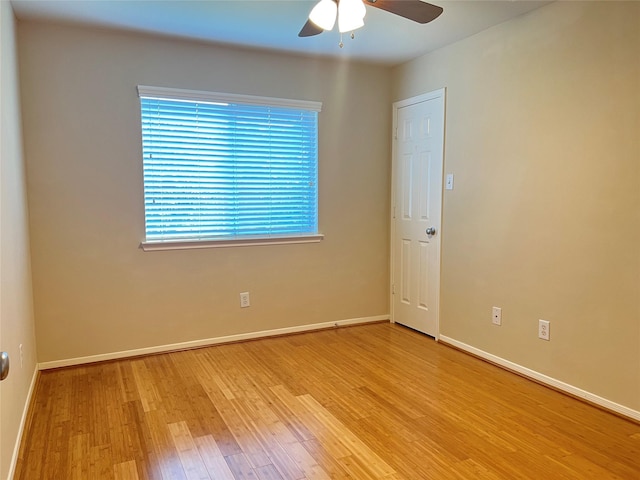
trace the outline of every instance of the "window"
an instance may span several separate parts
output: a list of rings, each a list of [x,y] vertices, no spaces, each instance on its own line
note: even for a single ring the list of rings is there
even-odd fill
[[[141,108],[145,219],[146,238],[142,245],[144,249],[184,248],[246,244],[319,241],[323,236],[318,234],[317,140],[318,134],[317,119],[321,103],[138,86]]]

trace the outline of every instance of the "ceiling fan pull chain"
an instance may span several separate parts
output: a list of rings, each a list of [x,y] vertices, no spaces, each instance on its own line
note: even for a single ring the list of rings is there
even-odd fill
[[[353,39],[355,38],[355,33],[352,31],[350,35],[350,38]]]
[[[340,38],[339,47],[342,48],[343,48],[344,44],[343,45],[342,31],[340,34]]]

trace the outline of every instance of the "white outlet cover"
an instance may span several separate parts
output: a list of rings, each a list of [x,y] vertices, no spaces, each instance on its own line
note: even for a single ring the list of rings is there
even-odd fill
[[[493,307],[492,310],[492,323],[495,325],[501,325],[501,316],[502,312],[500,307]]]
[[[538,337],[541,339],[548,341],[550,340],[550,322],[546,320],[540,319],[539,324]]]
[[[241,293],[240,294],[240,307],[243,308],[250,307],[250,299],[249,292],[243,292]]]

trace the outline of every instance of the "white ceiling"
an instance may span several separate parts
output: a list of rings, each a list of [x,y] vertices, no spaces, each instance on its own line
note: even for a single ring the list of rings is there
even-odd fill
[[[45,0],[11,0],[17,18],[69,22],[167,35],[225,44],[306,54],[348,58],[390,65],[404,62],[542,6],[549,1],[502,0],[438,1],[431,2],[444,8],[444,13],[431,23],[422,25],[372,7],[367,7],[365,26],[357,31],[354,41],[345,35],[343,49],[339,48],[340,35],[336,30],[301,39],[297,35],[317,0]]]

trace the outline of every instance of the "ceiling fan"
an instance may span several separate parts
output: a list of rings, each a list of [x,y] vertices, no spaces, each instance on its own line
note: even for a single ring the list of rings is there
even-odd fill
[[[299,32],[298,37],[307,37],[317,35],[326,30],[332,30],[337,18],[340,32],[351,32],[364,25],[363,19],[366,12],[365,5],[381,9],[419,23],[425,24],[435,19],[443,12],[443,8],[420,0],[320,0],[312,10],[307,21]]]

